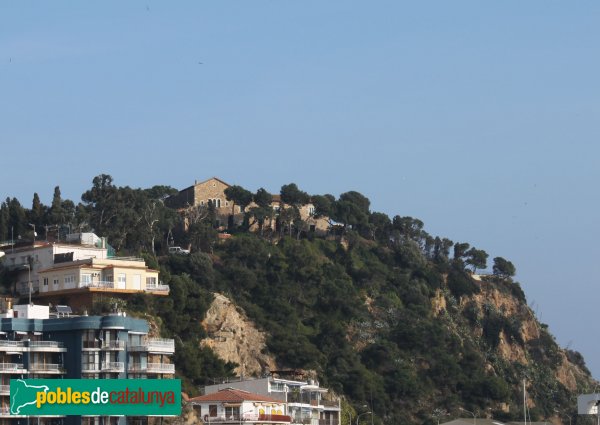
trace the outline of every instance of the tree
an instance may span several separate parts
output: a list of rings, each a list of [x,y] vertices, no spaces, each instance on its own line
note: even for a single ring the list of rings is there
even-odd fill
[[[254,201],[259,207],[264,208],[271,208],[272,199],[272,195],[267,191],[263,188],[259,188],[253,198]]]
[[[323,195],[313,195],[310,200],[315,208],[314,216],[318,218],[321,217],[331,217],[333,214],[333,207],[336,200],[334,196],[329,194]]]
[[[62,203],[61,194],[59,186],[56,186],[55,188],[50,210],[50,220],[51,224],[63,224],[64,219],[64,215],[62,207]]]
[[[29,221],[37,227],[35,228],[39,228],[43,225],[45,212],[45,208],[41,202],[38,194],[34,193],[32,204],[32,206],[29,217]]]
[[[489,255],[483,250],[479,250],[474,247],[466,252],[466,259],[465,263],[472,267],[473,272],[475,273],[477,269],[485,269],[487,266],[487,259]]]
[[[290,183],[282,186],[280,191],[281,199],[284,203],[290,205],[294,206],[299,207],[306,204],[310,201],[310,196],[305,192],[300,190],[295,183]]]
[[[227,200],[232,202],[232,208],[231,213],[233,217],[235,214],[235,205],[237,204],[240,208],[241,212],[244,213],[244,222],[247,223],[246,211],[246,207],[252,202],[253,194],[249,191],[238,185],[234,185],[225,189],[224,192]]]
[[[455,261],[459,259],[462,263],[462,259],[466,254],[470,247],[470,243],[461,243],[457,242],[454,246],[454,253],[453,257]]]
[[[493,260],[494,264],[493,265],[493,274],[501,278],[506,279],[513,277],[516,273],[516,269],[513,263],[501,257],[495,257]]]

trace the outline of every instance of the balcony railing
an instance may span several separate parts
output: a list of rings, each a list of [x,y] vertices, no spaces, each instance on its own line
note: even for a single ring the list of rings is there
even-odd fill
[[[292,403],[305,404],[313,406],[321,406],[322,404],[321,400],[311,399],[310,394],[308,393],[288,393],[287,398],[287,403]]]
[[[147,351],[155,353],[173,353],[175,350],[175,344],[173,339],[155,338],[149,338],[148,340],[142,341],[140,345],[130,345],[129,350],[132,351]]]
[[[155,363],[148,363],[145,365],[134,363],[130,363],[128,366],[128,372],[151,373],[165,373],[170,374],[175,373],[175,364]]]
[[[101,366],[98,364],[83,364],[82,367],[82,372],[85,373],[97,373],[101,371]]]
[[[22,347],[24,346],[23,341],[16,341],[4,340],[0,340],[0,349],[7,348],[11,348]]]
[[[94,281],[90,282],[80,282],[79,285],[80,288],[99,288],[114,289],[114,282],[108,281]]]
[[[340,403],[338,399],[338,401],[334,401],[322,400],[321,402],[324,407],[333,408],[340,408]]]
[[[6,395],[10,393],[10,385],[0,385],[0,395]]]
[[[41,372],[56,373],[60,373],[64,372],[64,370],[63,365],[59,364],[37,363],[31,363],[29,366],[29,370],[32,372],[40,373]]]
[[[281,423],[284,422],[291,422],[292,418],[286,415],[255,414],[251,414],[245,413],[241,418],[239,414],[237,414],[226,416],[220,416],[208,417],[205,423],[228,423],[251,422],[262,422],[260,423],[269,422]]]
[[[146,284],[146,291],[159,292],[166,292],[168,293],[170,289],[168,284]]]
[[[64,344],[62,342],[56,341],[29,341],[27,345],[31,348],[64,348]]]
[[[0,363],[0,373],[19,373],[25,370],[23,364],[11,363]]]
[[[155,363],[148,363],[147,366],[147,373],[175,373],[175,365],[173,364]]]
[[[102,365],[101,370],[104,372],[124,372],[124,363],[122,362],[103,362]]]
[[[83,341],[82,342],[83,346],[82,344],[83,349],[98,349],[98,350],[102,348],[102,344],[101,341],[97,340],[85,340]]]
[[[102,344],[101,348],[107,350],[123,350],[125,347],[125,341],[114,340],[112,341],[106,341],[102,342]]]

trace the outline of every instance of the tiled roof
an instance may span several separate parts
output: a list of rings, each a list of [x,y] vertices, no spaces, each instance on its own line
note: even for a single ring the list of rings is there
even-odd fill
[[[252,401],[267,402],[273,402],[282,403],[282,401],[274,398],[245,391],[231,388],[227,388],[217,392],[197,397],[190,399],[191,402],[206,402],[211,401],[234,402]]]

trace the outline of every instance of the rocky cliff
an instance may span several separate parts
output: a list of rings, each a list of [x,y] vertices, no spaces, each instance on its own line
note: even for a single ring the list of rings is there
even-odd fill
[[[221,294],[215,294],[215,298],[207,312],[202,324],[209,336],[201,341],[201,345],[209,347],[224,361],[236,363],[238,366],[235,371],[237,375],[254,376],[259,375],[270,369],[276,369],[274,359],[266,353],[266,333],[257,329],[256,325],[250,320],[242,310],[234,305],[231,300]]]

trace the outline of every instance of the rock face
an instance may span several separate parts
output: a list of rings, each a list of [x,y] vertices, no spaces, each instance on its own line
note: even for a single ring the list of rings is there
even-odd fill
[[[256,376],[262,374],[268,369],[276,370],[276,362],[272,357],[266,354],[266,334],[258,330],[253,322],[248,319],[245,313],[235,306],[228,298],[221,294],[215,294],[215,298],[202,323],[209,337],[201,341],[201,345],[209,347],[223,360],[233,362],[239,365],[235,370],[237,375]]]

